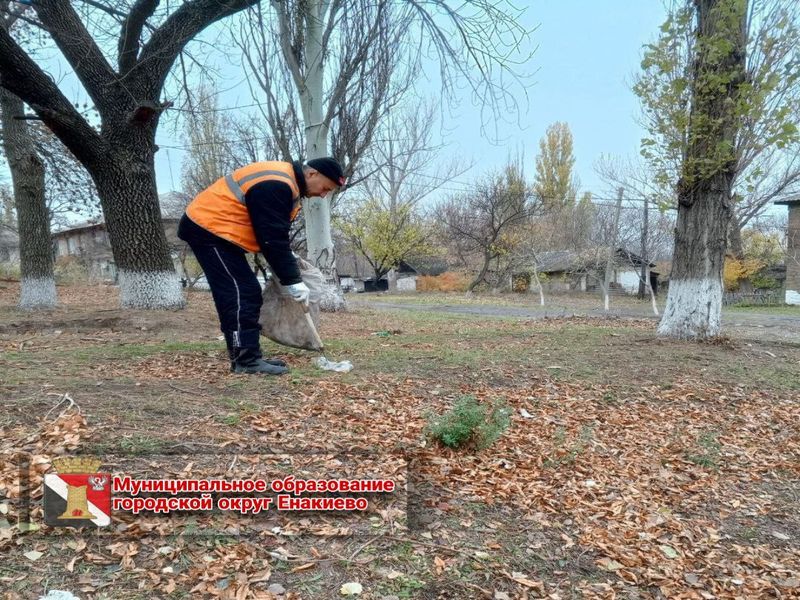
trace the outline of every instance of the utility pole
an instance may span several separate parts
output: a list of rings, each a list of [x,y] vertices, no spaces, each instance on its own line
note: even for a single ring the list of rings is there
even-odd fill
[[[642,260],[638,294],[638,299],[644,299],[646,294],[649,275],[649,260],[647,254],[647,247],[649,220],[649,200],[645,196],[644,202],[643,226],[641,240],[641,251],[640,255]]]
[[[604,290],[605,295],[604,300],[604,307],[607,312],[609,309],[609,300],[610,290],[613,268],[613,262],[616,255],[619,222],[624,194],[624,188],[619,187],[615,210],[611,240],[606,266]]]

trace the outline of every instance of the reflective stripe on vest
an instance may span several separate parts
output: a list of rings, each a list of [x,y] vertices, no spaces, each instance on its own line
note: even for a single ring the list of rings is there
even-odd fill
[[[262,182],[271,180],[286,183],[291,189],[294,202],[290,215],[290,220],[294,220],[301,209],[298,186],[291,163],[276,161],[265,161],[248,165],[226,176],[220,178],[196,197],[187,207],[186,212],[188,217],[198,225],[215,234],[251,252],[258,252],[260,248],[253,229],[245,199],[248,190]]]
[[[296,185],[293,179],[285,172],[273,170],[263,170],[248,175],[244,177],[237,182],[232,175],[225,176],[225,180],[231,192],[232,192],[239,202],[243,204],[245,203],[245,193],[242,189],[243,185],[258,178],[271,175],[278,176],[287,179],[291,186]]]

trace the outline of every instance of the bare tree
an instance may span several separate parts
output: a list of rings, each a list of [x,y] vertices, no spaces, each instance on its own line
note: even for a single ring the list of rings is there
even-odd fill
[[[493,263],[498,276],[494,282],[496,287],[508,266],[508,261],[503,259],[512,255],[515,247],[522,238],[514,228],[525,223],[533,212],[534,201],[525,182],[521,167],[516,164],[509,164],[501,174],[492,174],[476,184],[474,191],[465,196],[454,197],[444,202],[438,210],[446,235],[466,262],[474,258],[479,265],[477,274],[467,288],[469,294],[481,283],[486,281],[488,272]]]
[[[99,131],[81,114],[32,55],[5,30],[0,31],[0,84],[27,103],[91,174],[99,194],[118,272],[123,306],[149,308],[179,307],[185,305],[179,281],[174,271],[160,217],[154,170],[155,136],[161,113],[171,104],[161,100],[162,88],[176,60],[189,41],[212,23],[254,4],[259,0],[188,0],[177,5],[170,3],[159,10],[159,0],[137,0],[127,9],[120,9],[117,3],[95,0],[76,5],[66,0],[35,0],[30,22],[45,30],[78,77],[100,115]],[[115,49],[115,68],[104,51],[113,42]],[[111,27],[120,33],[109,35]]]
[[[292,0],[270,2],[274,18],[271,22],[260,7],[253,9],[249,27],[237,36],[253,75],[266,99],[264,113],[285,156],[315,158],[330,153],[343,161],[352,185],[359,179],[358,162],[370,145],[379,121],[400,101],[419,71],[420,55],[427,45],[438,54],[445,95],[451,94],[458,79],[468,81],[477,96],[498,112],[513,112],[517,98],[495,78],[501,72],[510,75],[528,33],[516,21],[519,11],[508,3],[472,0],[457,5],[446,0],[405,0],[395,3],[366,0]],[[330,203],[321,199],[312,199],[305,204],[306,230],[309,258],[335,280],[335,258],[330,229]]]

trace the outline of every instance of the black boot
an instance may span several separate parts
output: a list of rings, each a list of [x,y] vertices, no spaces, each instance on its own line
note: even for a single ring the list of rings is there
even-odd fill
[[[223,332],[227,347],[230,364],[230,371],[235,372],[235,365],[236,353],[237,353],[233,339],[233,332]],[[280,359],[275,358],[265,359],[262,358],[263,361],[274,366],[287,367],[286,362]]]
[[[261,353],[259,345],[259,340],[260,330],[256,329],[252,330],[240,330],[238,344],[233,344],[236,351],[233,362],[233,372],[238,373],[280,375],[288,372],[290,370],[285,366],[272,364],[264,360]],[[237,336],[233,336],[234,343]]]

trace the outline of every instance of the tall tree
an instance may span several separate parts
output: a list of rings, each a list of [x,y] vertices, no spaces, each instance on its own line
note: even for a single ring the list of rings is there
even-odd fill
[[[264,112],[285,155],[291,154],[298,130],[302,131],[302,158],[309,159],[330,153],[344,162],[348,177],[358,173],[358,162],[370,146],[378,123],[401,98],[421,70],[420,59],[425,48],[433,50],[439,63],[444,96],[451,94],[458,79],[465,80],[487,105],[499,112],[502,99],[504,109],[516,107],[514,96],[492,76],[497,72],[511,75],[528,33],[517,22],[520,11],[507,2],[469,0],[460,4],[446,0],[379,2],[368,0],[291,0],[271,2],[272,20],[256,7],[249,26],[238,38],[252,72],[266,100]],[[330,230],[330,202],[325,199],[312,199],[304,204],[309,259],[335,279],[335,257]]]
[[[800,8],[795,0],[752,0],[746,22],[745,84],[740,86],[737,110],[740,115],[740,125],[733,141],[737,166],[732,185],[733,212],[729,234],[730,251],[737,256],[742,255],[741,230],[761,214],[776,198],[800,191],[800,137],[796,126],[800,116]],[[649,134],[642,141],[642,153],[650,166],[652,182],[659,186],[662,203],[675,207],[678,183],[689,147],[692,88],[691,83],[698,50],[695,28],[696,6],[691,2],[675,2],[656,42],[645,46],[641,71],[635,79],[633,89],[641,100],[642,110],[641,122]]]
[[[695,55],[691,80],[691,109],[689,118],[687,147],[677,188],[678,213],[675,237],[675,251],[666,308],[658,328],[658,335],[682,338],[708,338],[719,334],[723,288],[722,277],[728,227],[732,214],[731,190],[739,167],[735,143],[742,116],[740,91],[746,82],[746,44],[747,0],[695,0],[696,26]]]
[[[32,132],[24,118],[24,103],[20,98],[6,89],[0,88],[0,121],[2,125],[2,142],[12,179],[20,248],[20,289],[19,306],[26,309],[51,308],[58,302],[54,274],[54,259],[50,234],[50,226],[45,194],[45,169],[44,164],[36,149]],[[0,31],[6,34],[17,19],[22,16],[22,11],[8,12],[9,2],[1,2],[0,7],[4,14],[0,16]]]
[[[578,185],[573,174],[575,159],[573,152],[573,139],[568,123],[556,122],[548,127],[545,134],[539,142],[539,153],[536,158],[533,188],[546,210],[574,205],[576,198]]]
[[[100,0],[76,4],[66,0],[38,0],[32,2],[34,14],[29,20],[48,34],[72,68],[94,104],[100,118],[99,130],[94,128],[57,86],[55,81],[9,32],[0,29],[0,84],[28,104],[86,168],[97,186],[119,276],[122,306],[152,308],[178,307],[184,305],[180,282],[174,270],[161,221],[155,180],[154,155],[157,150],[155,135],[161,114],[170,104],[161,100],[162,89],[174,63],[189,41],[214,22],[254,4],[259,0],[187,0],[176,6],[172,2],[159,10],[160,0],[135,0],[128,9],[120,9],[117,3]],[[101,40],[108,40],[110,28],[116,28],[115,68],[106,55]]]

